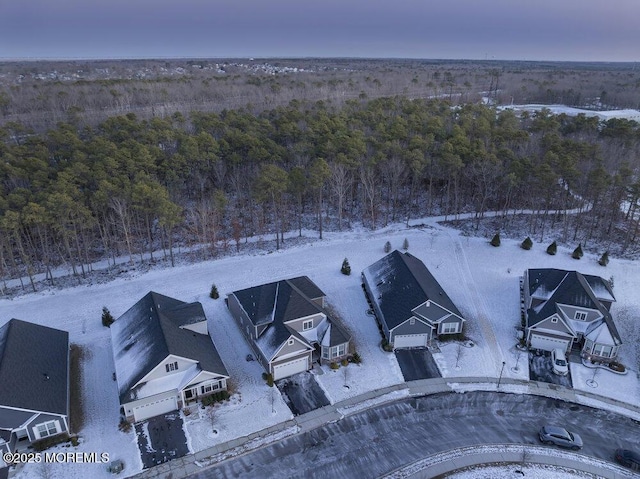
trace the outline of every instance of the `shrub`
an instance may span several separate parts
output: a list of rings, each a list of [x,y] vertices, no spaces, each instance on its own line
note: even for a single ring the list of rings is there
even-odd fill
[[[268,377],[268,373],[267,372],[263,372],[262,374],[262,378],[265,382],[266,381]]]
[[[212,284],[209,297],[213,299],[218,299],[219,297],[219,293],[217,288],[215,284]]]
[[[342,264],[341,271],[342,274],[346,275],[350,275],[351,273],[351,268],[347,258],[345,258]]]
[[[361,362],[362,361],[360,356],[359,353],[355,352],[354,353],[352,357],[352,362],[357,363],[355,364],[360,364]]]
[[[111,325],[115,320],[106,306],[105,305],[102,309],[102,322],[103,326],[108,327],[112,326]]]
[[[609,262],[608,251],[605,251],[602,255],[598,262],[601,266],[607,266]]]
[[[384,351],[388,352],[392,352],[393,350],[392,344],[391,346],[385,337],[381,343],[381,345]]]
[[[490,242],[491,245],[495,247],[499,247],[501,243],[499,233],[496,233]]]
[[[556,241],[553,241],[547,248],[546,250],[547,254],[551,255],[555,255],[557,252],[557,245]]]
[[[131,423],[126,420],[126,418],[122,417],[118,425],[118,429],[123,432],[128,432],[131,428]]]
[[[348,366],[349,363],[348,359],[345,358],[341,360],[341,365],[344,366]]]
[[[385,253],[389,253],[391,250],[391,243],[388,241],[387,241],[384,246],[384,251]]]
[[[64,433],[35,441],[32,444],[33,449],[38,452],[44,451],[49,448],[62,443],[67,442],[71,439],[68,434]]]
[[[268,373],[266,381],[268,386],[271,387],[273,387],[274,383],[273,375]]]
[[[580,259],[583,257],[583,251],[580,243],[573,252],[572,254],[572,258],[575,259],[579,260]]]
[[[228,391],[222,390],[204,397],[203,397],[201,401],[203,406],[208,406],[228,399],[229,395]]]
[[[409,248],[409,243],[407,238],[405,238],[403,244],[403,248],[406,252]]]
[[[336,362],[331,362],[330,364],[330,368],[334,370],[336,370],[340,368],[340,364]]]
[[[529,250],[532,248],[533,244],[533,243],[530,237],[526,237],[524,241],[521,244],[521,248],[525,250]]]

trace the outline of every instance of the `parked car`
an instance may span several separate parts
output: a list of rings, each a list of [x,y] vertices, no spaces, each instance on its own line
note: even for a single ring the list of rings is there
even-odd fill
[[[634,451],[623,449],[616,449],[615,454],[615,458],[618,463],[631,469],[636,471],[640,471],[640,454]]]
[[[558,446],[569,448],[574,450],[578,450],[582,448],[583,444],[581,437],[576,433],[570,432],[561,427],[545,425],[540,429],[539,434],[540,441],[545,444],[554,444]]]
[[[564,376],[568,374],[568,364],[566,356],[562,349],[554,349],[551,353],[552,367],[553,373]]]

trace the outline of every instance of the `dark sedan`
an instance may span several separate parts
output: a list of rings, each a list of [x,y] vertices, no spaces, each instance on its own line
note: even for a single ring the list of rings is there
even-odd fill
[[[617,449],[615,452],[615,458],[618,463],[631,469],[636,471],[640,471],[640,455],[636,452],[630,450],[622,449]]]

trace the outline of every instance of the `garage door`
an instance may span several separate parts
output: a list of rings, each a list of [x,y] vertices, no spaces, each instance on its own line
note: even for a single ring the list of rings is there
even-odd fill
[[[428,334],[420,334],[418,335],[398,335],[394,336],[394,348],[399,348],[422,347],[426,347],[429,336]]]
[[[277,365],[273,367],[274,373],[274,380],[280,379],[297,373],[303,372],[308,370],[308,358],[307,356],[297,359],[284,363]]]
[[[169,397],[164,399],[152,402],[141,406],[135,407],[133,410],[134,418],[136,422],[167,413],[178,409],[177,406],[177,397]]]
[[[553,338],[536,334],[532,334],[530,342],[531,342],[531,348],[543,350],[547,351],[551,351],[555,349],[562,349],[566,351],[568,347],[570,340],[566,339]]]

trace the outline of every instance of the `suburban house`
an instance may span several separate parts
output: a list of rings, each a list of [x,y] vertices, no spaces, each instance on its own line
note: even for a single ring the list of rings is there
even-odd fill
[[[530,269],[525,271],[522,281],[522,294],[525,323],[525,337],[527,345],[533,349],[549,351],[557,348],[569,352],[572,348],[580,350],[581,356],[596,361],[614,360],[622,343],[610,312],[612,303],[616,301],[609,283],[598,276],[584,275],[576,271],[568,271],[556,269]]]
[[[350,338],[349,334],[331,320],[324,308],[325,295],[308,277],[303,276],[262,285],[234,292],[228,295],[227,302],[229,310],[256,354],[257,359],[275,380],[311,369],[314,359],[324,363],[339,361],[348,355]]]
[[[140,421],[178,409],[192,401],[227,388],[228,373],[208,333],[206,318],[200,302],[187,303],[150,291],[111,325],[112,344],[120,403],[125,417],[130,421]]]
[[[465,320],[458,309],[421,260],[408,253],[395,250],[365,269],[362,273],[363,285],[376,317],[389,344],[394,348],[425,347],[432,338],[437,338],[462,332]]]
[[[69,332],[14,319],[0,327],[0,452],[5,453],[24,449],[34,441],[69,432],[69,351]]]

